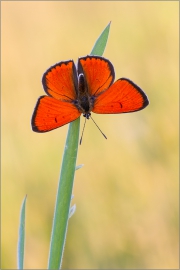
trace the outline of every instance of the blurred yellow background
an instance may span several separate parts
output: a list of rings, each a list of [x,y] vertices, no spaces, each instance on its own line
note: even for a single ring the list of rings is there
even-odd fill
[[[87,122],[82,144],[79,148],[77,164],[86,164],[83,168],[76,172],[73,192],[74,196],[73,202],[77,207],[76,212],[70,220],[62,268],[71,269],[101,269],[106,268],[141,269],[178,269],[178,125],[179,52],[178,47],[179,3],[174,1],[98,1],[76,2],[46,1],[3,1],[1,5],[2,55],[2,205],[1,211],[2,261],[1,269],[16,269],[17,243],[20,209],[23,198],[27,193],[25,260],[25,269],[45,269],[47,265],[51,228],[58,180],[63,151],[68,125],[48,133],[40,134],[32,132],[30,122],[33,110],[38,97],[45,94],[42,87],[41,80],[43,73],[52,65],[63,60],[74,59],[88,54],[102,31],[110,21],[112,21],[109,38],[104,56],[110,60],[115,68],[116,78],[126,77],[132,80],[142,88],[149,97],[150,104],[146,109],[136,113],[116,115],[93,115],[94,119],[109,139],[105,140],[91,120]],[[81,117],[81,130],[84,123],[83,117]]]

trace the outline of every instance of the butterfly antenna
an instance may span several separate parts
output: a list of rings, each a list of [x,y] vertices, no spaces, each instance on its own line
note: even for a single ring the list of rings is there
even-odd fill
[[[86,122],[86,117],[85,119],[84,126],[83,127],[82,134],[80,140],[80,145],[81,145],[84,131]]]
[[[104,137],[106,139],[107,139],[106,135],[105,135],[96,123],[91,116],[90,117],[96,126]]]

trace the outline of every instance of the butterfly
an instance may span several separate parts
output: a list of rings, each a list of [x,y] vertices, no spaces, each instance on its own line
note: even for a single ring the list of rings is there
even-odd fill
[[[80,117],[81,113],[88,120],[91,116],[91,112],[101,114],[114,114],[134,112],[144,109],[149,103],[147,96],[134,82],[126,78],[121,78],[114,82],[115,76],[114,68],[111,62],[106,58],[98,56],[88,56],[78,58],[77,66],[76,67],[73,60],[63,61],[51,66],[43,75],[42,80],[43,88],[47,95],[40,96],[35,107],[32,117],[31,123],[33,131],[42,133],[50,131],[73,121]]]

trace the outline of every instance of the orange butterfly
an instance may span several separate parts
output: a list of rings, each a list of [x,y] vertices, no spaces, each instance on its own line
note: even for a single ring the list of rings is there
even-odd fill
[[[138,86],[128,79],[122,78],[113,83],[115,76],[114,68],[110,61],[102,57],[96,56],[86,56],[78,59],[77,68],[72,60],[60,62],[49,68],[43,75],[42,82],[44,90],[49,96],[40,96],[34,110],[31,122],[33,131],[38,132],[46,132],[55,129],[75,120],[82,114],[88,119],[90,118],[91,112],[102,114],[112,114],[134,112],[144,109],[149,103],[147,96]]]

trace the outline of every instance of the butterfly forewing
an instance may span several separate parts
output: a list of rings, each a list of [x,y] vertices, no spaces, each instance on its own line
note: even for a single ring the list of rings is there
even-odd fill
[[[78,74],[83,73],[85,77],[88,89],[88,91],[91,96],[95,95],[95,96],[99,94],[108,88],[113,83],[115,74],[113,66],[110,62],[110,61],[102,57],[94,56],[89,56],[85,57],[79,58],[78,63]]]
[[[131,81],[128,79],[123,78],[118,80],[112,85],[112,86],[99,96],[95,101],[94,107],[92,111],[95,113],[103,114],[108,114],[125,113],[137,111],[144,109],[149,103],[148,99],[144,92],[136,85]]]
[[[61,62],[49,68],[44,74],[42,80],[43,86],[46,93],[51,96],[57,99],[66,100],[73,100],[76,98],[77,94],[77,75],[76,68],[74,62],[70,60],[70,61]]]

